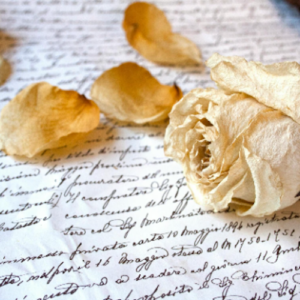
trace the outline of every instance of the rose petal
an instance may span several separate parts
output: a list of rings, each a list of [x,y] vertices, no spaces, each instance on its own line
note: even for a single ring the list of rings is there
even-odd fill
[[[97,104],[103,113],[112,118],[120,120],[138,123],[155,122],[166,119],[172,107],[182,96],[182,92],[176,85],[172,86],[161,85],[146,69],[134,63],[126,62],[103,73],[94,83],[91,90],[91,97]]]
[[[281,193],[280,200],[280,209],[289,206],[298,199],[294,197],[300,191],[300,155],[299,151],[300,147],[300,126],[290,118],[277,111],[269,111],[255,120],[249,128],[245,136],[244,143],[251,155],[258,157],[263,161],[269,164],[273,174],[279,178],[279,182],[276,187]],[[267,181],[264,181],[258,177],[261,184]],[[273,202],[276,202],[276,197],[274,197]]]
[[[151,61],[162,64],[181,65],[195,65],[201,63],[201,53],[195,44],[186,38],[178,34],[172,32],[171,26],[164,13],[154,5],[144,2],[135,2],[128,6],[125,12],[125,15],[123,23],[123,28],[126,34],[126,37],[130,45],[139,52],[142,56]]]
[[[300,65],[295,62],[285,62],[268,65],[264,65],[258,62],[248,62],[243,58],[235,56],[229,57],[224,57],[216,53],[206,62],[207,66],[211,68],[211,76],[218,86],[227,91],[234,92],[242,92],[252,96],[258,101],[268,106],[281,111],[292,118],[300,125],[300,96]]]
[[[10,76],[11,70],[10,64],[1,56],[0,57],[0,85],[2,85],[7,79]]]
[[[92,101],[88,100],[83,96],[74,91],[68,91],[62,90],[45,82],[41,82],[30,85],[23,90],[2,109],[0,116],[0,148],[10,155],[22,155],[31,157],[44,150],[50,148],[55,148],[60,143],[60,139],[76,133],[81,133],[90,131],[98,125],[100,111],[96,104]]]

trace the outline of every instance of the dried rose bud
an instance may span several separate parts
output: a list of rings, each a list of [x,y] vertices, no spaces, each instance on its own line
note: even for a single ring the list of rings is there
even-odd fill
[[[244,59],[239,57],[223,57],[215,53],[206,63],[211,69],[211,77],[221,89],[197,89],[192,91],[174,106],[170,116],[170,124],[167,129],[165,140],[165,153],[182,164],[188,185],[196,202],[207,208],[217,211],[226,209],[229,204],[235,204],[239,215],[251,215],[259,217],[266,215],[295,203],[298,199],[297,195],[300,189],[300,65],[294,62],[279,63],[266,66],[255,62],[248,62]]]

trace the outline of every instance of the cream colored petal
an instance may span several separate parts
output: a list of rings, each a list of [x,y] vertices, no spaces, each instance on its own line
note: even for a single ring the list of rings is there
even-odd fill
[[[166,131],[165,142],[165,153],[182,164],[187,183],[195,200],[205,208],[217,211],[225,209],[233,203],[237,209],[237,213],[241,215],[252,215],[258,217],[270,214],[277,210],[288,206],[297,201],[297,195],[300,190],[300,125],[280,112],[265,106],[243,93],[235,93],[227,94],[223,91],[210,89],[206,90],[199,89],[191,92],[175,105],[170,115],[170,123]]]
[[[90,131],[98,125],[100,111],[96,104],[92,101],[88,100],[83,96],[74,91],[68,91],[62,90],[45,82],[41,82],[30,85],[23,90],[2,109],[0,116],[0,148],[10,155],[22,155],[31,157],[44,150],[49,148],[56,147],[56,142],[60,145],[60,139],[76,133],[82,133]]]
[[[123,121],[135,122],[140,124],[148,122],[156,122],[167,118],[172,106],[182,97],[182,93],[179,87],[162,85],[144,68],[134,63],[126,62],[103,73],[94,83],[91,89],[91,97],[97,104],[103,113],[109,117]]]
[[[204,194],[203,197],[208,204],[216,211],[218,211],[226,209],[230,203],[231,203],[235,193],[240,187],[245,185],[246,181],[248,184],[247,188],[251,191],[253,184],[251,184],[251,181],[247,181],[247,174],[249,171],[245,158],[243,151],[240,149],[238,157],[229,170],[225,177],[220,181],[216,182],[215,186]]]
[[[195,126],[199,120],[204,118],[205,111],[207,112],[209,105],[215,104],[209,99],[210,91],[199,89],[192,91],[186,95],[178,102],[174,105],[170,114],[170,121],[169,125],[166,130],[164,144],[164,149],[166,156],[170,156],[179,162],[185,157],[189,150],[186,148],[185,141],[185,136],[187,131]]]
[[[188,181],[188,185],[193,195],[196,202],[207,209],[212,209],[217,212],[228,208],[230,204],[234,203],[238,214],[242,216],[250,215],[258,217],[268,215],[281,208],[281,204],[282,190],[279,176],[271,167],[269,163],[250,152],[245,148],[241,147],[239,157],[232,165],[226,177],[219,182],[216,182],[215,185],[205,186],[202,182]]]
[[[290,118],[277,111],[270,111],[256,120],[248,130],[247,134],[245,137],[245,145],[251,153],[268,163],[272,169],[273,173],[279,176],[282,193],[280,203],[280,209],[289,206],[298,200],[295,196],[300,190],[300,126]]]
[[[219,135],[217,140],[209,147],[212,154],[213,162],[218,169],[222,172],[226,172],[236,160],[238,157],[240,148],[242,144],[246,130],[250,127],[253,121],[260,117],[260,115],[270,110],[270,109],[259,103],[254,99],[250,97],[247,97],[243,94],[233,94],[236,98],[229,99],[221,103],[216,118],[219,130]]]
[[[211,68],[211,76],[218,86],[227,91],[234,92],[242,92],[252,96],[257,100],[265,105],[278,110],[291,117],[300,125],[300,65],[295,62],[285,62],[268,65],[264,65],[258,62],[248,62],[243,58],[235,56],[229,57],[224,57],[216,53],[206,62],[207,66]]]
[[[241,144],[241,139],[237,139],[249,125],[254,117],[262,111],[270,110],[244,94],[236,94],[226,95],[222,90],[208,89],[206,90],[198,89],[189,93],[179,102],[174,107],[170,115],[170,123],[166,131],[165,142],[165,152],[167,156],[170,155],[176,157],[180,160],[190,151],[185,145],[184,140],[188,128],[195,127],[197,120],[205,125],[206,129],[202,134],[204,138],[208,138],[208,134],[212,134],[211,129],[211,125],[215,128],[213,135],[216,140],[216,142],[208,146],[211,153],[211,164],[207,170],[203,171],[206,175],[217,170],[226,171],[237,158],[239,151],[239,147],[237,143]],[[197,110],[200,105],[202,111]],[[218,137],[215,133],[218,132]]]
[[[237,210],[237,213],[242,216],[251,215],[258,217],[263,217],[263,216],[271,214],[279,209],[281,205],[282,189],[282,185],[279,177],[277,173],[273,170],[268,162],[262,159],[244,148],[245,155],[248,166],[251,173],[254,185],[255,193],[255,197],[253,205],[249,208],[242,206]]]
[[[138,51],[142,56],[151,61],[162,64],[181,65],[193,65],[201,63],[201,55],[199,50],[195,44],[186,38],[178,34],[173,33],[169,22],[163,12],[154,5],[146,2],[135,2],[128,6],[125,12],[123,24],[123,28],[126,34],[126,37],[130,45]]]

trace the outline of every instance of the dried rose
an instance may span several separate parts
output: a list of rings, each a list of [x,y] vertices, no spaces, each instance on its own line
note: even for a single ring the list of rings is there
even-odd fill
[[[98,125],[100,112],[96,104],[92,101],[88,100],[83,96],[74,91],[68,91],[62,90],[45,82],[41,82],[30,85],[23,90],[2,109],[0,116],[0,149],[11,155],[19,155],[31,157],[46,149],[55,148],[60,145],[62,141],[75,138],[74,134],[81,134],[92,130]]]
[[[172,86],[161,85],[146,69],[132,62],[127,62],[104,72],[94,83],[91,90],[91,97],[97,104],[103,113],[109,117],[122,121],[126,121],[138,123],[155,122],[166,119],[172,107],[182,96],[182,92],[176,85]]]
[[[135,2],[128,6],[125,12],[123,27],[129,44],[148,60],[161,64],[180,65],[196,65],[201,63],[201,53],[195,44],[186,38],[178,34],[173,33],[171,26],[164,13],[154,5],[144,2]]]
[[[188,185],[196,202],[207,208],[219,211],[227,208],[229,204],[234,204],[239,215],[251,215],[259,217],[270,214],[292,204],[298,200],[296,196],[300,189],[300,110],[298,105],[300,92],[300,65],[291,62],[279,63],[265,66],[255,62],[248,62],[244,59],[239,57],[225,57],[215,54],[208,60],[207,65],[212,68],[211,73],[212,79],[223,89],[197,89],[192,91],[173,107],[170,117],[170,124],[167,129],[165,140],[165,153],[182,164]]]

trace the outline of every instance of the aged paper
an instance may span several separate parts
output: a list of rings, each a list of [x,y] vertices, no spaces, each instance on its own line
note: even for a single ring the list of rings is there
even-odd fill
[[[35,158],[28,160],[18,157],[9,157],[1,152],[0,165],[0,300],[95,299],[99,300],[212,299],[266,300],[271,299],[300,299],[299,227],[300,203],[265,218],[238,218],[231,209],[220,213],[203,210],[194,203],[186,186],[181,167],[163,155],[163,136],[168,121],[155,125],[133,125],[110,120],[101,115],[101,124],[78,145],[45,151]],[[131,1],[119,0],[109,1],[99,0],[71,1],[55,0],[39,1],[3,0],[0,4],[0,52],[11,65],[11,75],[6,83],[0,87],[0,109],[21,89],[34,82],[47,81],[64,89],[74,89],[88,96],[93,81],[105,70],[126,61],[135,61],[147,68],[164,84],[177,83],[185,92],[197,87],[213,86],[207,71],[199,67],[179,68],[161,67],[145,60],[128,45],[121,27],[124,10]],[[251,60],[259,60],[265,63],[286,60],[300,61],[300,17],[297,11],[281,1],[257,0],[253,1],[207,0],[174,1],[152,1],[164,10],[175,31],[194,41],[201,48],[205,61],[214,51],[226,55],[240,55]]]

